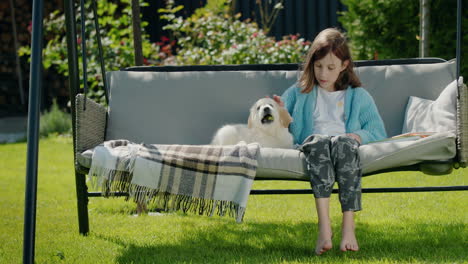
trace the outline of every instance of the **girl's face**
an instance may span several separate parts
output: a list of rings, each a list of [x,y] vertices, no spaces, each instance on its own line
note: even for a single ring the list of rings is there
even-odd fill
[[[335,91],[335,85],[334,85],[337,80],[340,73],[345,70],[349,63],[348,59],[344,62],[341,60],[331,52],[330,52],[321,59],[314,62],[314,74],[317,81],[320,87],[330,92]]]

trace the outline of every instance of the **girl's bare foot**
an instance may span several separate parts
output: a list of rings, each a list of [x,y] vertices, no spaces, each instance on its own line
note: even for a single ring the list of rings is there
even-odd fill
[[[356,238],[354,230],[349,230],[345,231],[343,228],[342,235],[342,240],[340,246],[340,250],[343,251],[358,251],[359,249],[358,243]]]
[[[316,244],[315,251],[316,255],[320,255],[329,250],[332,249],[332,235],[331,226],[329,223],[324,225],[319,224],[319,235]]]
[[[330,239],[322,240],[318,239],[317,242],[315,250],[316,255],[321,255],[327,251],[331,249],[332,249],[332,240]]]
[[[347,211],[343,213],[342,234],[342,240],[340,244],[340,250],[345,252],[346,251],[358,251],[359,249],[358,243],[355,234],[354,214],[355,213],[351,211]]]

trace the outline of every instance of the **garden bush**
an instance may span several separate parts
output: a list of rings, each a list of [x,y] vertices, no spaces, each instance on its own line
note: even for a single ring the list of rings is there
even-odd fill
[[[341,0],[347,7],[347,11],[342,12],[339,20],[347,32],[350,39],[354,57],[361,60],[372,59],[376,57],[380,59],[412,58],[419,57],[420,20],[419,0],[388,0],[384,1],[368,0]],[[452,60],[456,55],[456,15],[457,5],[456,0],[431,0],[430,5],[430,25],[429,56]],[[464,8],[462,16],[465,33],[468,26],[468,8]],[[468,76],[468,63],[463,60],[461,64],[462,75]],[[468,50],[468,34],[464,34],[462,42],[462,50]]]
[[[45,112],[41,115],[40,122],[40,127],[39,132],[40,136],[46,137],[52,134],[71,134],[71,115],[59,109],[59,107],[55,100],[54,100],[50,110]]]
[[[131,0],[122,0],[117,3],[107,0],[98,1],[98,14],[106,71],[117,70],[124,67],[133,66],[134,62],[133,37],[131,22]],[[52,67],[60,74],[68,77],[68,64],[66,39],[65,16],[62,12],[56,11],[44,20],[44,33],[46,40],[46,44],[43,51],[43,64],[45,69]],[[90,4],[91,1],[87,1],[86,10],[86,35],[89,96],[95,100],[102,103],[104,102],[104,94],[102,76],[100,70],[99,56],[93,17],[93,13]],[[154,43],[150,43],[146,34],[143,34],[142,39],[143,51],[143,55],[147,64],[151,63],[155,64],[160,61],[159,53],[161,48]],[[80,78],[82,78],[81,40],[80,27],[77,25],[78,37],[77,35],[79,56]],[[20,55],[30,55],[30,46],[25,46],[20,49]],[[78,25],[80,25],[80,9],[78,8],[76,17]],[[146,26],[147,22],[142,22],[142,27]],[[147,4],[141,2],[142,7]]]
[[[306,53],[310,46],[309,42],[294,35],[289,36],[285,36],[283,40],[277,42],[271,37],[266,36],[258,27],[255,23],[248,23],[237,20],[222,17],[214,15],[207,15],[197,18],[190,18],[183,20],[180,16],[164,29],[171,29],[178,42],[179,48],[172,64],[197,64],[201,65],[212,64],[244,64],[297,63],[302,60],[302,56]]]
[[[297,35],[284,36],[282,40],[277,41],[272,37],[267,36],[258,26],[256,23],[249,20],[245,21],[239,21],[240,15],[229,16],[229,12],[217,12],[212,9],[206,9],[202,8],[198,10],[191,16],[185,19],[182,17],[174,15],[174,10],[181,7],[171,8],[159,10],[170,14],[161,16],[168,20],[168,25],[163,28],[169,31],[171,36],[177,40],[177,55],[165,62],[166,64],[189,65],[230,64],[261,64],[284,63],[297,63],[301,62],[311,43]],[[220,8],[217,10],[224,10]]]

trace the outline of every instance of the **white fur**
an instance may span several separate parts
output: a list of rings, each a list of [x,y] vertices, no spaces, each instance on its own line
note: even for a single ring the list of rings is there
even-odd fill
[[[288,132],[288,127],[292,119],[288,112],[284,107],[280,107],[272,98],[264,98],[257,101],[251,108],[247,126],[244,124],[232,124],[221,127],[215,134],[211,144],[214,145],[234,145],[241,141],[248,143],[258,142],[261,147],[292,148],[293,146],[293,136]],[[262,119],[264,118],[266,111],[269,111],[274,120],[270,123],[262,123]]]

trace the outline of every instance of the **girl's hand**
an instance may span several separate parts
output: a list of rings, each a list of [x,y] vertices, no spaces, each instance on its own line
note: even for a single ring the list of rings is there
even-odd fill
[[[281,99],[281,97],[277,95],[273,95],[273,99],[282,107],[284,107],[284,103]]]
[[[361,144],[361,137],[358,135],[354,133],[347,133],[346,136],[350,137],[356,140]]]

